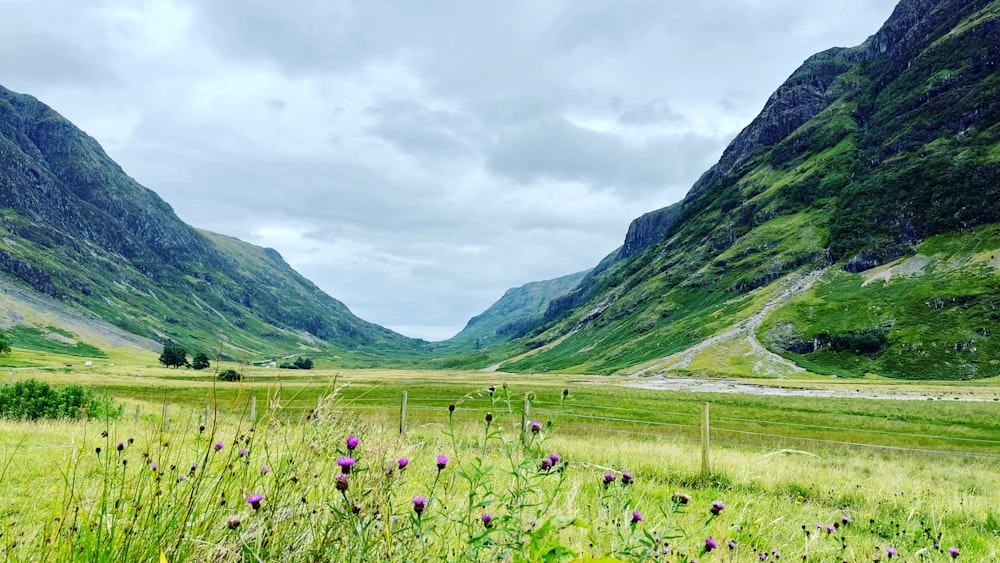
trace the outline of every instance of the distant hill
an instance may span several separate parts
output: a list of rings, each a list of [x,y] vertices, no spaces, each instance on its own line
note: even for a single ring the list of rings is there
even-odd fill
[[[288,266],[276,251],[192,228],[177,218],[170,206],[150,190],[138,184],[107,156],[98,143],[50,108],[33,97],[0,89],[0,276],[128,332],[161,344],[178,343],[192,350],[223,351],[224,355],[242,359],[305,351],[337,353],[356,350],[359,357],[395,357],[419,352],[424,344],[355,317],[344,304],[328,296]]]
[[[637,220],[628,233],[634,241],[603,261],[569,293],[551,301],[543,322],[514,345],[485,352],[483,359],[503,370],[528,372],[685,373],[785,376],[803,369],[851,378],[869,373],[901,378],[967,379],[1000,375],[1000,273],[1000,2],[984,0],[902,0],[883,27],[859,47],[831,49],[810,57],[774,92],[759,115],[730,144],[718,162],[697,181],[681,203]]]

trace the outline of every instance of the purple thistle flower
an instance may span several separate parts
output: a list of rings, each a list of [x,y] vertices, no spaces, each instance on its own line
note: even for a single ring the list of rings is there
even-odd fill
[[[439,471],[445,469],[447,465],[449,460],[447,456],[443,455],[437,455],[437,467]]]
[[[960,554],[960,550],[958,548],[954,547],[950,547],[947,551],[953,559],[957,558]]]
[[[678,503],[683,504],[687,504],[690,502],[691,498],[689,495],[679,492],[674,492],[674,498]]]
[[[633,475],[629,472],[625,471],[627,472],[622,472],[622,481],[621,481],[623,485],[630,485],[633,481]]]
[[[725,507],[723,503],[719,501],[714,501],[710,509],[712,514],[718,516]]]
[[[530,430],[532,434],[538,434],[542,428],[542,423],[538,421],[532,421],[530,424]]]
[[[541,461],[541,468],[543,471],[547,471],[551,469],[553,467],[553,463],[551,459],[549,458],[543,458]]]
[[[183,475],[179,475],[177,480],[179,484],[180,483],[186,481],[186,477],[182,474]]]
[[[492,528],[492,523],[493,517],[490,513],[486,513],[484,514],[483,514],[481,519],[483,524],[485,528]]]
[[[764,561],[766,560],[768,556],[767,553],[761,552],[758,557],[760,561]]]
[[[727,543],[727,545],[730,550],[735,549],[737,545],[735,541],[731,539]]]
[[[353,457],[342,457],[337,459],[337,465],[341,468],[341,472],[345,474],[350,473],[352,468],[356,462]]]
[[[842,523],[846,525],[847,524],[851,523],[851,519],[849,516],[845,515],[843,515],[842,518]]]
[[[123,442],[118,442],[117,447],[117,449],[119,452],[123,451],[125,446]]]
[[[214,447],[215,450],[218,451],[222,450],[224,447],[224,446],[223,442],[219,441],[221,442],[217,442]]]
[[[553,464],[554,464],[558,463],[561,459],[560,455],[556,453],[550,453],[549,458]]]
[[[155,472],[157,470],[158,466],[159,465],[155,462],[151,462],[149,466],[151,470]]]
[[[832,534],[835,530],[835,527],[831,525],[826,525],[826,527],[825,528],[828,534]]]
[[[891,547],[886,547],[886,552],[889,558],[893,557],[897,554],[897,550],[895,548]]]
[[[239,527],[241,523],[240,519],[238,515],[232,515],[227,518],[227,525],[229,529],[234,530]]]
[[[419,515],[423,512],[427,505],[428,501],[427,497],[421,496],[415,496],[412,500],[414,512]]]
[[[267,474],[271,472],[271,470],[270,466],[267,465],[263,465],[262,468],[262,473]]]
[[[719,547],[715,539],[710,536],[705,539],[705,550],[709,552]]]
[[[637,523],[642,521],[643,520],[643,516],[637,511],[633,511],[632,513],[631,524],[637,524]]]
[[[247,457],[249,454],[248,450],[244,448],[241,448],[239,453],[240,457]]]
[[[359,446],[359,438],[353,434],[348,436],[346,440],[346,445],[349,451],[352,451]]]
[[[399,470],[403,470],[404,469],[408,466],[409,462],[408,458],[403,457],[405,458],[401,458],[397,461]]]
[[[342,491],[347,491],[349,484],[348,474],[343,473],[336,475],[335,481],[335,485],[337,490]]]
[[[772,555],[776,558],[780,558],[781,554],[779,550],[774,549],[773,551],[772,549]]]
[[[604,484],[606,487],[615,481],[616,479],[615,475],[610,473],[606,473],[608,474],[605,474],[603,480]]]
[[[260,504],[264,498],[261,494],[252,494],[247,497],[246,502],[251,505],[254,510],[259,510]]]

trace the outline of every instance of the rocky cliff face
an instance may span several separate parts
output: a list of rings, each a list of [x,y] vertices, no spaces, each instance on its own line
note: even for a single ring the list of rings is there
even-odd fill
[[[667,207],[647,213],[632,221],[628,229],[623,245],[618,253],[617,258],[621,260],[627,259],[640,253],[647,248],[661,241],[674,224],[679,215],[680,209],[680,204],[674,204]]]

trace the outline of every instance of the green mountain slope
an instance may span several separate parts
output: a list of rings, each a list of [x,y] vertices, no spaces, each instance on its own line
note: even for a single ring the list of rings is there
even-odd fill
[[[771,97],[758,117],[730,144],[719,161],[697,181],[657,239],[625,257],[609,258],[566,297],[552,301],[546,319],[499,368],[512,371],[685,372],[784,375],[806,368],[821,373],[860,375],[870,372],[901,378],[962,378],[1000,375],[992,336],[997,330],[997,250],[1000,245],[994,226],[1000,216],[1000,1],[903,0],[880,31],[856,48],[827,50],[808,59]],[[897,273],[884,282],[872,272],[889,268]]]
[[[97,142],[38,100],[0,88],[0,274],[70,306],[94,313],[100,318],[131,333],[162,343],[178,343],[194,350],[217,351],[242,359],[301,351],[358,351],[359,355],[416,353],[423,344],[357,318],[340,302],[329,297],[289,267],[277,253],[222,236],[195,230],[178,219],[168,204],[125,174],[104,152]]]

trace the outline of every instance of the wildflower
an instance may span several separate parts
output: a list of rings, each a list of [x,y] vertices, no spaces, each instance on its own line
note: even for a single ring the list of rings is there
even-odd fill
[[[541,468],[543,471],[547,471],[551,469],[553,467],[553,463],[551,459],[549,458],[543,458],[541,462]]]
[[[485,418],[486,423],[489,424],[492,422],[494,417],[493,417],[492,413],[488,413],[490,412],[486,413]]]
[[[493,396],[495,392],[495,387],[493,386],[489,386],[488,389],[490,396]]]
[[[553,464],[559,463],[558,462],[562,459],[559,455],[555,453],[550,453],[549,458]]]
[[[437,455],[437,467],[439,471],[443,470],[447,466],[449,459],[444,455]]]
[[[674,500],[681,504],[687,504],[690,502],[691,498],[689,495],[678,492],[674,492]]]
[[[399,470],[403,470],[404,469],[408,466],[409,462],[408,458],[403,457],[405,458],[401,458],[397,461]]]
[[[453,413],[454,412],[456,408],[455,404],[449,404],[448,409],[449,413]]]
[[[569,392],[569,390],[567,389],[563,389],[562,394],[562,395],[564,398],[568,396]]]
[[[637,524],[637,523],[642,521],[643,520],[643,516],[637,511],[633,511],[632,513],[631,524]]]
[[[271,468],[267,465],[263,465],[262,468],[262,473],[266,474],[271,472]]]
[[[348,474],[342,473],[337,475],[335,479],[336,483],[336,489],[340,491],[347,491],[349,482],[348,479]]]
[[[542,423],[538,421],[532,421],[530,424],[530,430],[532,434],[538,434],[542,428]]]
[[[186,477],[183,475],[179,475],[177,480],[179,484],[185,481],[186,481]]]
[[[350,473],[352,468],[356,462],[353,457],[340,457],[336,462],[338,466],[340,466],[342,473],[346,474]]]
[[[199,466],[198,465],[197,463],[192,463],[191,466],[191,471],[193,472],[197,470]]]
[[[763,552],[761,553],[760,553],[758,558],[759,558],[760,561],[764,561],[766,560],[768,556],[767,553]]]
[[[254,510],[259,510],[261,501],[265,498],[259,494],[252,494],[247,497],[246,502],[251,505]]]
[[[412,500],[414,512],[419,515],[423,512],[427,505],[428,501],[426,497],[422,496],[415,496]]]
[[[117,449],[119,452],[123,451],[125,446],[123,442],[119,442],[117,445]]]
[[[199,425],[199,433],[200,433],[204,432],[205,428],[206,428],[204,424],[200,424],[202,425]]]
[[[604,475],[604,481],[603,479],[604,484],[606,487],[615,481],[616,478],[614,474],[608,473]]]
[[[780,558],[781,554],[780,551],[776,550],[772,550],[772,554],[776,559]]]
[[[238,515],[230,515],[227,520],[227,525],[230,530],[236,530],[240,525],[241,521]]]
[[[362,508],[362,506],[358,503],[353,503],[351,509],[352,514],[356,514],[355,515],[359,514]]]
[[[482,519],[483,526],[486,528],[492,528],[492,523],[493,517],[490,513],[487,513],[483,514],[481,519]]]
[[[954,547],[950,547],[947,551],[953,559],[957,558],[960,554],[960,550],[958,548]]]
[[[886,552],[889,558],[891,558],[897,554],[897,550],[895,548],[891,547],[886,547]]]
[[[846,525],[847,524],[851,523],[851,519],[849,516],[845,515],[843,515],[842,518],[842,523]]]
[[[825,529],[828,534],[832,534],[834,532],[835,528],[835,527],[831,525],[827,525],[825,528]]]
[[[735,541],[733,540],[729,540],[727,543],[727,545],[730,550],[735,549],[737,545]]]
[[[629,485],[631,484],[633,480],[633,476],[631,473],[626,471],[622,473],[622,481],[621,481],[623,485]]]
[[[214,447],[216,451],[219,451],[223,449],[225,447],[224,446],[223,442],[219,441],[221,442],[217,442]]]
[[[239,452],[240,457],[247,457],[249,453],[247,449],[243,448],[241,448]]]
[[[712,514],[717,516],[721,513],[724,508],[724,504],[719,501],[714,501],[710,509]]]
[[[100,447],[96,447],[95,449],[95,453],[99,455],[101,453],[101,449]]]
[[[346,440],[346,446],[350,452],[352,451],[359,446],[359,438],[353,434],[348,436]]]
[[[159,465],[155,462],[151,462],[149,466],[151,470],[155,472],[157,470],[158,466]]]
[[[705,550],[709,552],[719,547],[715,539],[710,536],[705,539]]]

